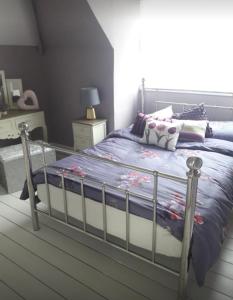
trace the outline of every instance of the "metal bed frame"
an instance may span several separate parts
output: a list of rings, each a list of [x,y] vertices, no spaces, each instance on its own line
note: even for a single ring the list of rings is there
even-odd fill
[[[23,122],[19,126],[23,149],[25,162],[26,174],[30,203],[33,228],[35,230],[39,230],[39,220],[38,215],[43,214],[57,221],[84,233],[98,240],[101,240],[110,245],[150,263],[179,277],[178,284],[178,300],[184,299],[186,295],[186,287],[188,278],[189,254],[194,222],[194,216],[196,204],[198,181],[202,164],[202,160],[198,157],[189,157],[186,162],[188,169],[186,178],[175,176],[170,174],[162,173],[156,170],[146,169],[96,156],[80,152],[76,152],[54,146],[44,142],[33,142],[29,140],[29,125]],[[59,152],[70,155],[74,154],[86,157],[96,161],[101,161],[113,165],[120,166],[125,168],[152,175],[153,177],[153,191],[151,198],[143,196],[130,190],[110,185],[104,182],[99,183],[102,191],[103,228],[103,234],[102,238],[87,231],[86,212],[86,207],[84,190],[85,178],[81,176],[76,175],[79,179],[81,187],[82,211],[82,229],[70,223],[69,219],[65,186],[65,177],[62,171],[60,175],[63,194],[64,208],[64,221],[52,215],[52,211],[47,173],[47,167],[45,153],[47,147]],[[159,177],[165,178],[171,180],[182,183],[186,186],[186,201],[184,221],[184,228],[180,261],[180,267],[178,273],[166,266],[163,266],[155,261],[156,247],[156,238],[157,224],[156,220],[158,181]],[[152,243],[151,258],[150,260],[131,251],[129,247],[130,241],[130,225],[129,210],[130,196],[142,197],[147,201],[152,201],[153,205],[152,235],[151,238]],[[126,222],[125,224],[126,232],[125,246],[120,246],[108,241],[107,234],[107,224],[106,203],[105,199],[106,187],[125,193],[125,206]],[[42,151],[44,175],[48,204],[48,212],[38,209],[36,203],[35,192],[33,187],[32,164],[30,153],[30,144],[36,144],[41,146]],[[88,182],[92,181],[88,178]]]

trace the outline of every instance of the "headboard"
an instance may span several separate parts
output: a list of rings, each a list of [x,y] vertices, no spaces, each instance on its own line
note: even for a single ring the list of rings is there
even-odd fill
[[[233,93],[225,93],[215,92],[199,91],[166,89],[148,88],[145,87],[145,79],[142,79],[141,94],[141,108],[142,112],[149,113],[154,111],[159,110],[169,105],[173,105],[173,112],[180,112],[184,110],[184,108],[189,108],[197,104],[204,103],[207,113],[209,120],[215,121],[216,120],[222,121],[233,120]]]

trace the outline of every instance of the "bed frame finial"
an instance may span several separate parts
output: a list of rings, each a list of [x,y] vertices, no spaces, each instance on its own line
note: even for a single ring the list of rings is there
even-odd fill
[[[29,134],[29,127],[28,123],[24,122],[22,122],[18,124],[18,128],[20,132],[21,137],[23,135],[28,136]]]
[[[145,78],[142,78],[141,83],[142,81],[141,86],[141,112],[144,113],[145,113]]]
[[[189,173],[193,175],[198,175],[200,172],[200,170],[202,166],[203,162],[201,158],[193,156],[194,157],[189,157],[186,162],[186,166],[187,165],[189,169],[189,170],[188,174]]]

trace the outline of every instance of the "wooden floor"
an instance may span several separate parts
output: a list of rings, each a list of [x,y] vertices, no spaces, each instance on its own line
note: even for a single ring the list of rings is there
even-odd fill
[[[28,202],[20,201],[17,197],[18,193],[5,196],[3,192],[0,196],[0,300],[29,299],[37,300],[63,299],[98,300],[102,299],[121,300],[142,300],[146,299],[157,300],[175,300],[177,282],[174,277],[149,265],[106,245],[101,242],[95,241],[83,235],[45,218],[41,217],[41,229],[34,233],[32,229]],[[225,242],[219,260],[208,274],[204,288],[198,288],[191,275],[188,288],[188,299],[197,300],[222,300],[233,299],[233,224],[231,233]]]

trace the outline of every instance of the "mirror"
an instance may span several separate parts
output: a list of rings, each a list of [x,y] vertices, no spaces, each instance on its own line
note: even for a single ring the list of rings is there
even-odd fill
[[[6,85],[5,74],[3,70],[0,70],[0,111],[5,111],[7,109],[8,105],[8,98],[7,89]]]

